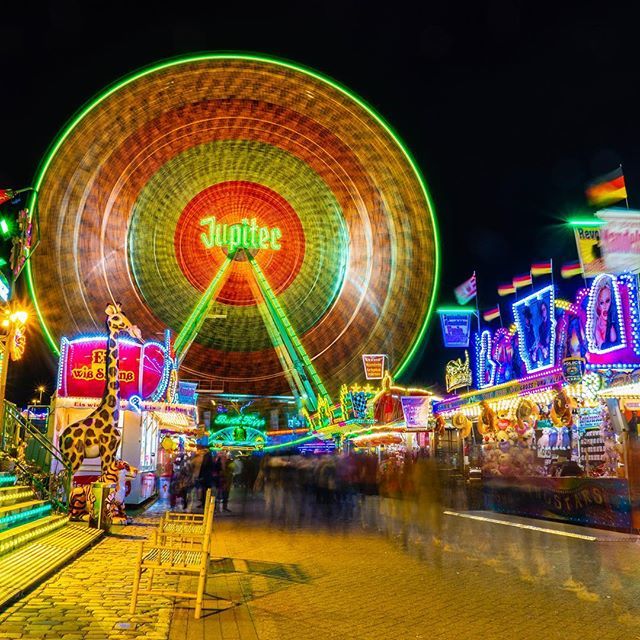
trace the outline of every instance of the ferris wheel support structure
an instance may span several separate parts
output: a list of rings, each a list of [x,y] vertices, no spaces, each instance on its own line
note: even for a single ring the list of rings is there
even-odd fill
[[[228,255],[190,315],[176,339],[174,345],[177,361],[182,362],[189,348],[194,342],[230,272],[231,267],[238,251],[244,251],[251,267],[254,279],[253,288],[262,297],[261,309],[272,343],[279,355],[281,363],[293,392],[310,414],[317,411],[319,398],[323,399],[327,406],[332,406],[332,401],[330,396],[284,310],[268,281],[254,257],[248,249],[238,249]]]

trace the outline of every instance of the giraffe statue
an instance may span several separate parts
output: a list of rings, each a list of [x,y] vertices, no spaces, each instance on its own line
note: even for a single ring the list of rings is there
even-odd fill
[[[61,433],[59,439],[59,448],[70,464],[72,477],[85,459],[100,457],[102,475],[106,476],[112,468],[121,439],[117,427],[119,420],[120,406],[118,373],[119,369],[119,355],[117,338],[121,333],[125,333],[138,340],[143,341],[138,327],[131,323],[122,311],[119,302],[106,306],[108,338],[105,362],[105,390],[100,404],[89,416],[66,427]]]

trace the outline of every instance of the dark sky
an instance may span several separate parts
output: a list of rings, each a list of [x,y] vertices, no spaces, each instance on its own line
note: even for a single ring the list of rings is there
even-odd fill
[[[168,13],[159,4],[54,2],[4,4],[0,21],[0,186],[27,186],[46,147],[68,118],[93,95],[121,76],[158,60],[194,51],[247,50],[284,57],[314,68],[345,84],[374,106],[397,130],[415,156],[427,180],[439,219],[443,256],[440,302],[453,302],[452,288],[477,270],[481,309],[497,304],[496,284],[528,269],[532,261],[553,257],[555,264],[576,258],[573,239],[561,223],[568,215],[585,210],[584,183],[623,162],[631,204],[639,205],[640,143],[638,12],[615,3],[529,3],[507,0],[466,4],[449,0],[409,9],[401,2],[389,2],[378,11],[371,2],[314,2],[264,3],[258,8],[246,3],[176,3]],[[7,396],[21,401],[30,399],[33,384],[43,382],[53,387],[54,363],[32,329],[29,358],[12,367]],[[444,361],[460,353],[445,353],[436,322],[412,379],[425,383],[442,382]],[[105,7],[104,11],[88,13],[89,4]]]

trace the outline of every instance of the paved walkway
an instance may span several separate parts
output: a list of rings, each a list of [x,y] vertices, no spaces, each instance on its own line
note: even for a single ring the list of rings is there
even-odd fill
[[[561,537],[540,532],[445,516],[438,544],[432,544],[431,536],[416,530],[404,530],[389,516],[375,523],[383,532],[367,532],[351,527],[329,527],[324,521],[298,529],[268,528],[261,519],[247,520],[234,515],[216,518],[215,559],[207,589],[211,600],[201,621],[193,620],[192,604],[141,596],[136,616],[129,616],[128,607],[137,542],[149,534],[158,514],[157,508],[146,513],[117,535],[108,537],[0,616],[0,638],[85,640],[116,639],[198,640],[233,639],[319,639],[437,638],[499,640],[555,638],[583,640],[640,639],[640,546],[634,539],[612,536],[595,542]]]

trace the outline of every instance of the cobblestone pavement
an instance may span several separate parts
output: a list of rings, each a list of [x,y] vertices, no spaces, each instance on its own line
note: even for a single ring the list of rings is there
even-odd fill
[[[576,540],[494,524],[444,517],[435,545],[429,532],[404,529],[389,515],[375,523],[375,532],[323,523],[289,530],[266,526],[262,520],[241,518],[233,514],[216,518],[215,555],[207,588],[210,598],[204,618],[194,621],[192,604],[142,596],[135,616],[127,614],[137,542],[148,535],[157,516],[157,508],[143,515],[116,536],[108,537],[0,616],[0,638],[56,638],[70,640],[155,638],[161,640],[295,639],[437,638],[499,640],[555,638],[593,640],[640,638],[640,547],[633,539],[612,536],[596,542]]]

